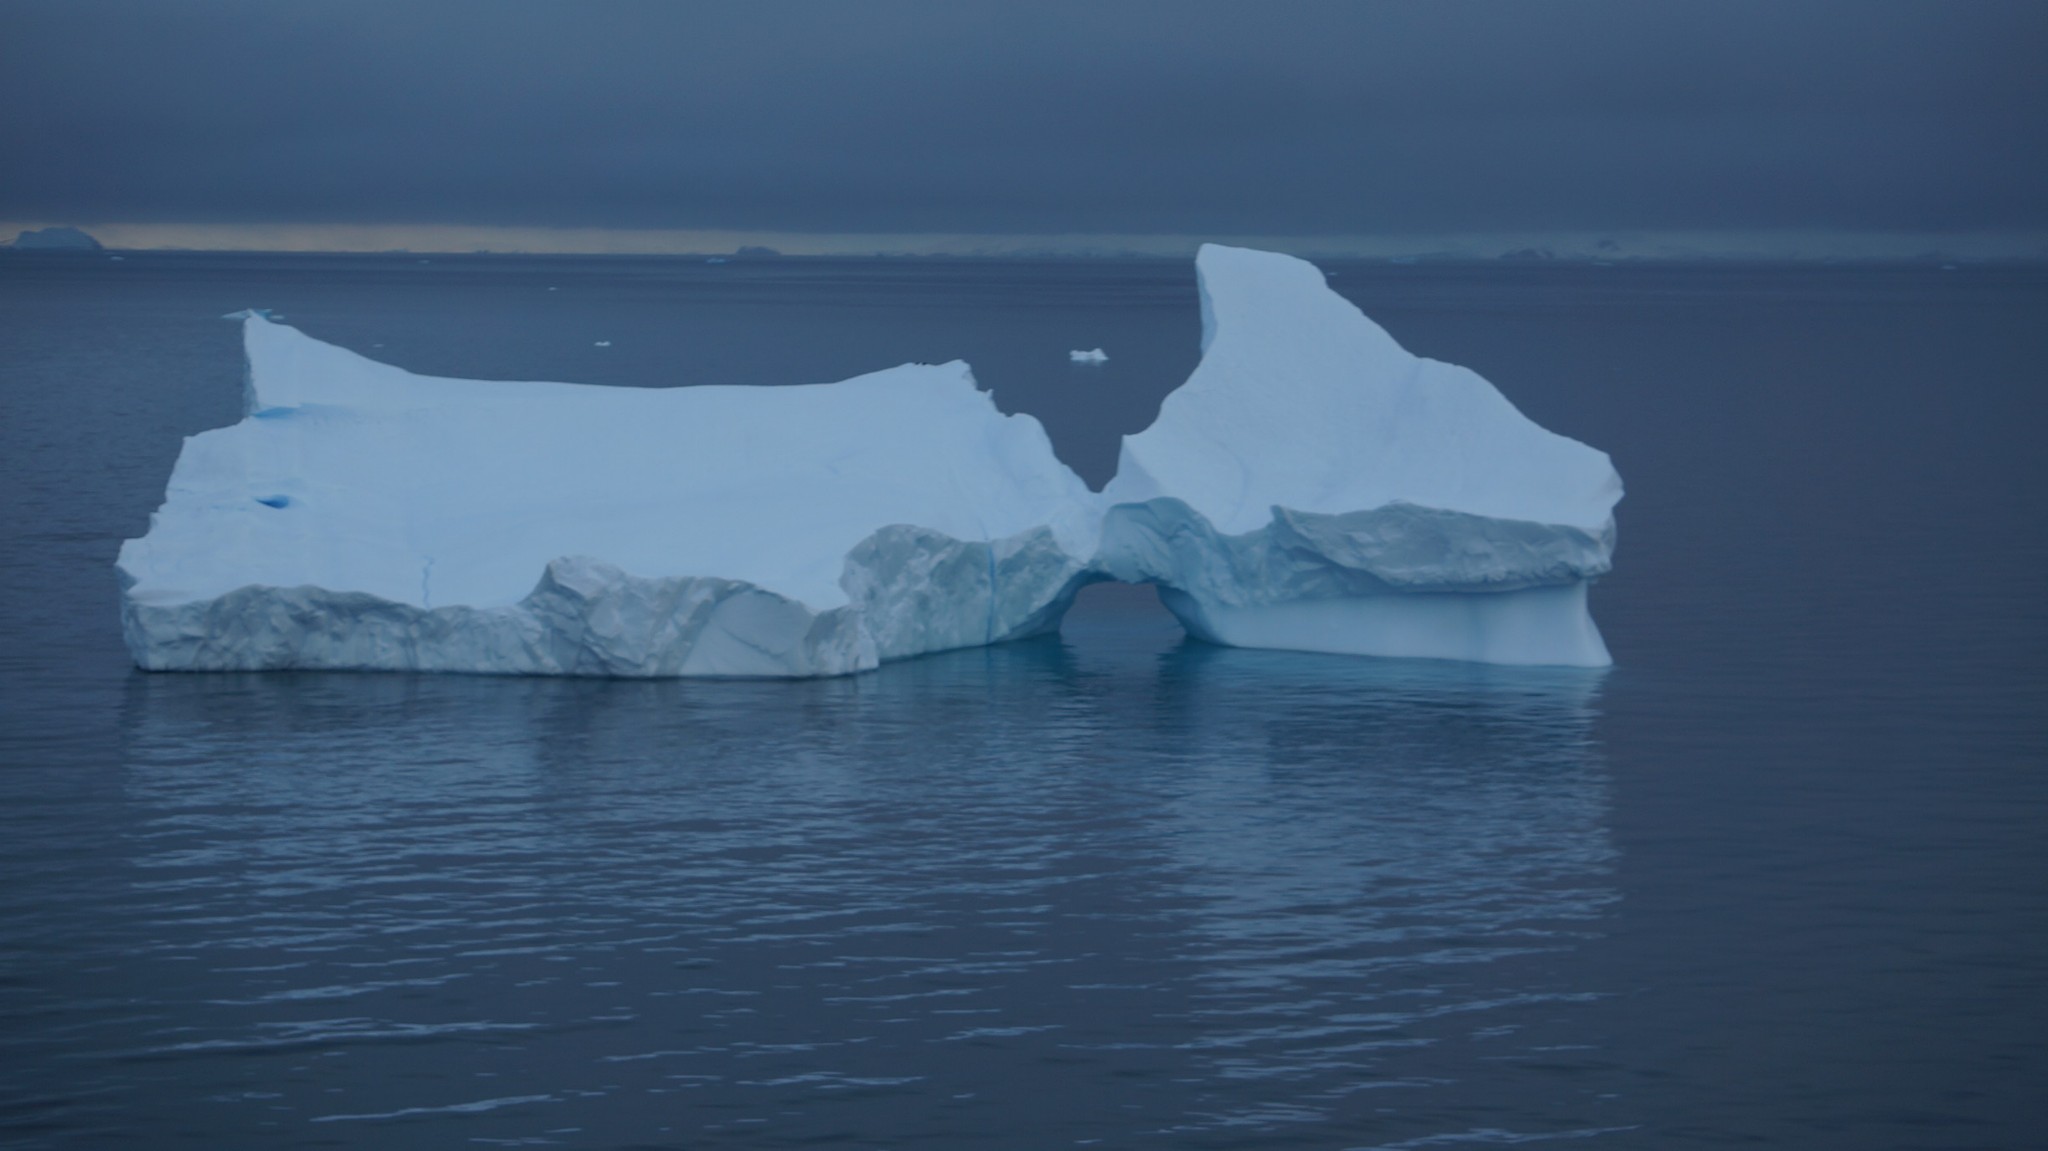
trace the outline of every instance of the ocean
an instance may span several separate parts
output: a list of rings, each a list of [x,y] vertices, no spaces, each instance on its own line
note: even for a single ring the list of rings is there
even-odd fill
[[[239,418],[242,372],[233,309],[264,306],[313,335],[422,373],[643,386],[816,383],[908,361],[968,360],[1003,410],[1038,416],[1060,454],[1096,487],[1199,355],[1193,270],[1185,261],[732,260],[6,253],[0,269],[0,1148],[1410,1148],[1548,1142],[1597,1147],[2022,1148],[2048,1123],[2048,268],[1326,263],[1334,284],[1415,352],[1475,368],[1539,423],[1611,452],[1627,485],[1615,570],[1591,596],[1616,666],[1587,673],[1235,650],[1187,641],[1147,588],[1090,588],[1059,636],[917,659],[829,682],[597,681],[373,674],[141,674],[121,645],[113,555],[157,506],[182,437]]]

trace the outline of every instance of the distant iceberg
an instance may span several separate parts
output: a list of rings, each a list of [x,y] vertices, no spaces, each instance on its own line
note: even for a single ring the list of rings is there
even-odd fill
[[[1108,358],[1104,350],[1099,347],[1091,350],[1074,350],[1069,352],[1070,362],[1082,364],[1101,364],[1107,362]]]
[[[1609,658],[1586,609],[1586,584],[1609,568],[1620,484],[1603,454],[1535,426],[1474,373],[1410,356],[1298,259],[1210,245],[1200,251],[1204,359],[1149,430],[1126,439],[1118,476],[1098,495],[1058,460],[1036,419],[1000,414],[963,364],[908,365],[828,385],[641,389],[416,377],[308,337],[260,312],[240,313],[249,368],[243,421],[187,440],[147,534],[120,549],[124,634],[138,664],[150,670],[367,669],[621,676],[819,676],[857,672],[887,660],[1051,631],[1082,585],[1106,579],[1151,582],[1194,636],[1235,645],[1523,663],[1603,665]]]

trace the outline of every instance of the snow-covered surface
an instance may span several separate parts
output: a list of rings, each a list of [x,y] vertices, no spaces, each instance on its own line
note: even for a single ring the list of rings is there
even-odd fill
[[[1166,494],[1185,501],[1227,534],[1252,530],[1266,523],[1274,505],[1311,512],[1349,512],[1397,501],[1478,515],[1603,530],[1622,491],[1606,454],[1533,424],[1486,380],[1466,368],[1413,356],[1348,301],[1327,287],[1321,272],[1307,261],[1273,253],[1205,244],[1196,259],[1202,310],[1203,358],[1186,383],[1167,397],[1153,426],[1124,440],[1118,473],[1105,492],[1113,502],[1138,502]]]
[[[250,371],[244,420],[188,439],[148,534],[121,549],[125,635],[141,666],[162,669],[318,667],[621,675],[834,675],[914,654],[1016,638],[1054,628],[1079,586],[1100,579],[1152,582],[1192,635],[1234,645],[1517,663],[1603,665],[1609,658],[1586,609],[1586,585],[1609,568],[1620,483],[1604,454],[1536,426],[1475,373],[1409,355],[1299,259],[1209,245],[1199,255],[1204,359],[1148,430],[1126,439],[1119,473],[1099,496],[1059,462],[1035,419],[1001,415],[961,363],[906,366],[828,385],[641,389],[423,378],[310,338],[259,313],[242,314]]]
[[[1073,350],[1069,352],[1070,362],[1082,364],[1101,364],[1107,362],[1108,356],[1103,349],[1099,347],[1091,350]]]

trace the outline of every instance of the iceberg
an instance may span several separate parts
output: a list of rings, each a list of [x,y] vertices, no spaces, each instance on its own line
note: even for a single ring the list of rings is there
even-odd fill
[[[1328,285],[1312,263],[1280,254],[1205,244],[1197,256],[1203,356],[1188,381],[1166,398],[1153,425],[1123,442],[1118,471],[1102,495],[1108,507],[1096,567],[1115,579],[1159,583],[1163,603],[1197,637],[1239,646],[1525,664],[1604,666],[1612,661],[1586,607],[1587,584],[1610,569],[1621,483],[1606,454],[1539,427],[1474,371],[1413,355]]]
[[[1099,365],[1107,362],[1108,357],[1103,349],[1099,347],[1091,350],[1073,350],[1069,352],[1070,361],[1077,364]]]
[[[1057,458],[1036,419],[1001,414],[964,364],[910,365],[827,385],[645,389],[427,378],[369,360],[251,312],[241,314],[248,368],[243,420],[187,439],[148,534],[120,549],[124,634],[140,667],[188,670],[319,668],[632,676],[818,676],[860,671],[887,659],[1014,638],[1053,627],[1086,575],[1097,523],[1093,495]]]
[[[1207,244],[1199,253],[1203,359],[1147,430],[1126,438],[1117,476],[1097,494],[1059,461],[1035,418],[1000,414],[964,363],[908,365],[826,385],[641,389],[422,377],[316,340],[262,312],[239,313],[248,363],[243,420],[187,439],[148,532],[120,549],[123,633],[139,667],[154,670],[350,669],[619,676],[831,676],[937,650],[996,643],[1054,630],[1081,586],[1104,580],[1152,583],[1191,635],[1217,643],[1357,654],[1596,666],[1610,661],[1585,605],[1588,584],[1610,568],[1620,484],[1605,454],[1537,427],[1476,373],[1410,355],[1297,258]]]

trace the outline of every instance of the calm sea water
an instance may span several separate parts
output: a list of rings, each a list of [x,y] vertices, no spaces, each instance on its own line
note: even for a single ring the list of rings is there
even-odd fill
[[[1093,588],[1059,637],[922,659],[827,683],[589,682],[380,675],[147,675],[131,670],[118,635],[113,553],[147,525],[182,436],[238,418],[237,307],[269,306],[313,334],[424,373],[647,385],[816,382],[913,359],[968,358],[1003,407],[1040,416],[1062,454],[1094,484],[1197,358],[1192,270],[1180,263],[454,260],[141,256],[0,260],[0,1147],[1411,1148],[1556,1140],[1600,1147],[2005,1148],[2041,1145],[2048,1106],[2048,270],[1332,266],[1336,284],[1416,351],[1476,367],[1541,423],[1611,451],[1628,484],[1617,569],[1593,600],[1618,666],[1589,675],[1229,650],[1188,642],[1144,589]],[[1101,345],[1108,365],[1072,366],[1065,352]]]

